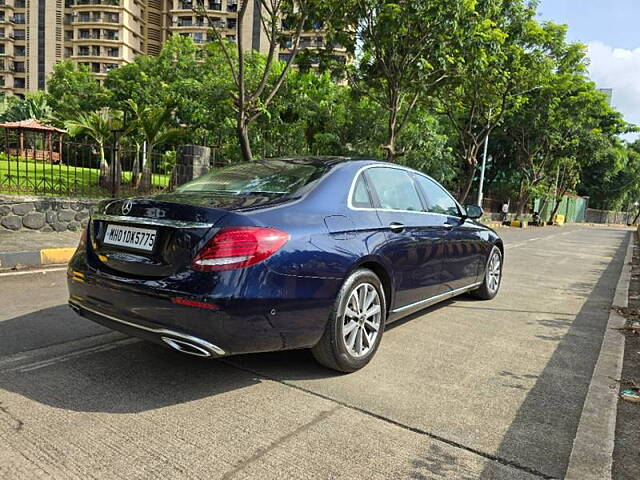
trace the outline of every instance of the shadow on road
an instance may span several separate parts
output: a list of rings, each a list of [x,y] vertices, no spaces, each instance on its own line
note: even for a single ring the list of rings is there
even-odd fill
[[[0,357],[5,356],[81,338],[108,332],[109,330],[92,322],[87,321],[75,315],[67,305],[63,304],[30,313],[6,320],[0,321]]]
[[[524,400],[503,439],[495,456],[531,468],[555,478],[562,478],[566,470],[578,424],[605,330],[612,301],[627,247],[627,241],[623,241],[591,291],[585,294],[587,299],[567,332],[567,318],[540,321],[541,325],[549,329],[549,334],[537,336],[543,340],[560,341],[549,361]],[[518,381],[523,377],[516,372],[502,372],[501,376]],[[494,472],[489,466],[481,478],[486,480],[493,479]],[[584,290],[584,282],[571,286],[569,290]]]

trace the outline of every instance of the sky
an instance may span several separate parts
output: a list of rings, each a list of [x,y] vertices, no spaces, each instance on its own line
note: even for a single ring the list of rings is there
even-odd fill
[[[627,121],[640,125],[640,0],[541,0],[538,11],[540,20],[550,20],[556,23],[568,25],[568,40],[587,44],[590,60],[590,76],[599,88],[613,88],[613,106],[623,113]]]

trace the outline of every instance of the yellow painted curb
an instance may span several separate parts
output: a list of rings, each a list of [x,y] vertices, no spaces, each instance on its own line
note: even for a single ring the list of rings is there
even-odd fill
[[[71,248],[54,248],[44,249],[40,250],[41,264],[61,264],[68,263],[71,258],[75,252],[76,248],[75,247]]]

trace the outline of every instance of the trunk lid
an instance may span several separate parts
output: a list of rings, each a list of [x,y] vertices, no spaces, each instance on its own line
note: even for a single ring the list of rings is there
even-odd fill
[[[156,278],[170,276],[189,264],[195,254],[210,234],[216,223],[230,212],[226,209],[200,206],[188,203],[177,203],[154,199],[121,199],[101,203],[92,217],[89,233],[96,267],[105,268],[116,274],[134,277]],[[144,241],[137,247],[126,243],[136,234]]]
[[[121,199],[102,202],[92,216],[89,234],[94,255],[93,262],[96,268],[106,268],[115,274],[141,278],[158,278],[170,276],[189,265],[195,256],[213,234],[221,220],[231,212],[241,210],[248,210],[283,202],[283,198],[249,195],[219,195],[203,192],[185,194],[165,194],[149,198]],[[141,245],[147,249],[126,245],[127,238],[148,238],[153,235],[153,246]]]

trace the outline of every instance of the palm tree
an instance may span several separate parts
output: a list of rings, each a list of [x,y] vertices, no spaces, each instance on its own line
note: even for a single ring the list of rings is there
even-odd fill
[[[96,111],[87,113],[79,113],[76,119],[66,121],[65,126],[71,136],[85,135],[91,138],[98,144],[100,156],[100,185],[107,189],[112,186],[110,182],[111,176],[110,167],[105,155],[105,143],[111,138],[115,131],[119,130],[123,127],[122,112],[106,107]]]
[[[172,106],[144,106],[138,105],[134,100],[129,100],[128,103],[135,116],[133,128],[137,129],[146,142],[146,149],[143,149],[142,170],[142,174],[139,187],[143,191],[148,191],[151,187],[151,183],[152,163],[151,159],[154,148],[163,143],[170,141],[182,133],[182,130],[171,126],[171,122],[173,110]],[[138,167],[134,161],[134,170]]]

